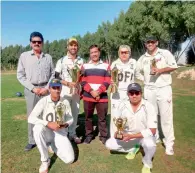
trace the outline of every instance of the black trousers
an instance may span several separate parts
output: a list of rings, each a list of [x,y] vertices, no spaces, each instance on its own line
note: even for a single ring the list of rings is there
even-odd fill
[[[84,101],[85,120],[85,132],[86,137],[93,137],[93,127],[92,118],[94,113],[94,109],[96,108],[98,117],[98,127],[100,134],[100,139],[103,138],[107,138],[108,136],[108,132],[106,122],[106,118],[108,110],[108,103],[106,102],[94,102]]]

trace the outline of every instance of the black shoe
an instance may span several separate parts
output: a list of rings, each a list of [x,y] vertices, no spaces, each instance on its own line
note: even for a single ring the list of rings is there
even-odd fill
[[[100,139],[101,143],[105,145],[105,144],[107,140],[107,138],[102,138]]]
[[[85,144],[90,144],[91,140],[92,142],[92,137],[86,137],[84,141]]]
[[[36,147],[36,144],[28,144],[25,148],[24,150],[27,151],[29,151],[35,147]]]

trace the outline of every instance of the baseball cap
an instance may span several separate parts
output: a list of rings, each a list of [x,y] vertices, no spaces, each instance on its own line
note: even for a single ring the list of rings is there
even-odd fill
[[[150,36],[146,38],[145,41],[145,42],[152,41],[157,41],[158,40],[157,37],[153,36]]]
[[[54,79],[51,80],[49,84],[50,87],[56,86],[60,86],[61,88],[62,85],[59,79],[54,78]]]
[[[141,92],[142,90],[141,86],[137,83],[133,83],[129,85],[127,89],[127,92],[133,91],[137,91]]]
[[[68,45],[73,42],[77,44],[78,46],[78,42],[76,38],[72,37],[68,39],[67,44]]]

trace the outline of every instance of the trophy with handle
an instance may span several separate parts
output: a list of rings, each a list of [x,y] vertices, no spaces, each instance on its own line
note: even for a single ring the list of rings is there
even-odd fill
[[[72,79],[72,82],[76,83],[76,86],[70,88],[70,94],[74,94],[73,95],[77,93],[78,92],[78,88],[77,87],[79,86],[77,86],[79,82],[81,75],[81,71],[77,64],[76,64],[72,67],[74,68],[69,68],[68,70],[70,75]]]
[[[66,107],[63,102],[59,102],[55,107],[56,120],[58,125],[63,126],[66,122],[65,121],[65,117]]]
[[[113,82],[113,84],[111,86],[111,93],[117,93],[118,91],[117,87],[118,89],[118,73],[119,71],[117,67],[116,68],[116,63],[114,67],[111,71],[111,78]]]
[[[154,68],[158,67],[156,66],[156,62],[155,58],[151,60],[150,63],[150,75],[155,75],[155,71],[154,73],[153,69]]]
[[[123,133],[125,125],[126,125],[127,119],[125,116],[124,118],[120,117],[118,118],[114,117],[113,120],[114,123],[117,128],[117,130],[115,138],[121,140],[123,139]]]

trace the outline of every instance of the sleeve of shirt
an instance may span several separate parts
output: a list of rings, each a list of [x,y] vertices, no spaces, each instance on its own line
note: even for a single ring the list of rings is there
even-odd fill
[[[81,81],[81,85],[83,89],[84,90],[89,93],[91,90],[92,89],[90,85],[88,84],[87,77],[85,74],[85,72],[84,63],[81,68],[81,71],[83,74]]]
[[[104,82],[102,83],[98,89],[99,93],[101,94],[101,93],[106,91],[108,88],[111,82],[110,67],[110,66],[109,64],[104,77]]]
[[[46,97],[44,98],[43,98],[40,100],[38,102],[32,111],[28,118],[28,123],[35,124],[33,125],[38,124],[43,124],[45,127],[48,123],[49,122],[45,120],[41,120],[39,117],[42,113],[46,105],[45,106],[46,101]]]
[[[167,50],[166,49],[163,53],[164,55],[163,56],[165,57],[168,67],[173,68],[178,68],[175,58],[171,52]]]
[[[57,61],[55,71],[59,73],[61,73],[62,69],[62,58],[61,58]]]
[[[18,62],[17,73],[17,78],[20,83],[26,88],[31,91],[34,87],[31,83],[26,77],[26,74],[24,64],[23,65],[24,61],[23,63],[25,56],[24,58],[24,54],[21,54],[21,55]]]
[[[65,118],[67,124],[68,122],[69,126],[73,123],[72,111],[71,110],[70,104],[67,100],[63,101],[65,102],[66,108],[66,113]]]
[[[147,126],[148,130],[150,128],[157,128],[157,114],[153,105],[149,103],[146,104],[147,114]]]
[[[48,89],[49,89],[49,85],[50,81],[54,78],[55,74],[55,71],[52,58],[50,55],[50,74],[51,76],[45,88]]]
[[[135,78],[136,78],[142,81],[144,80],[144,76],[141,74],[140,65],[141,64],[137,64],[141,62],[136,62],[135,74]]]

